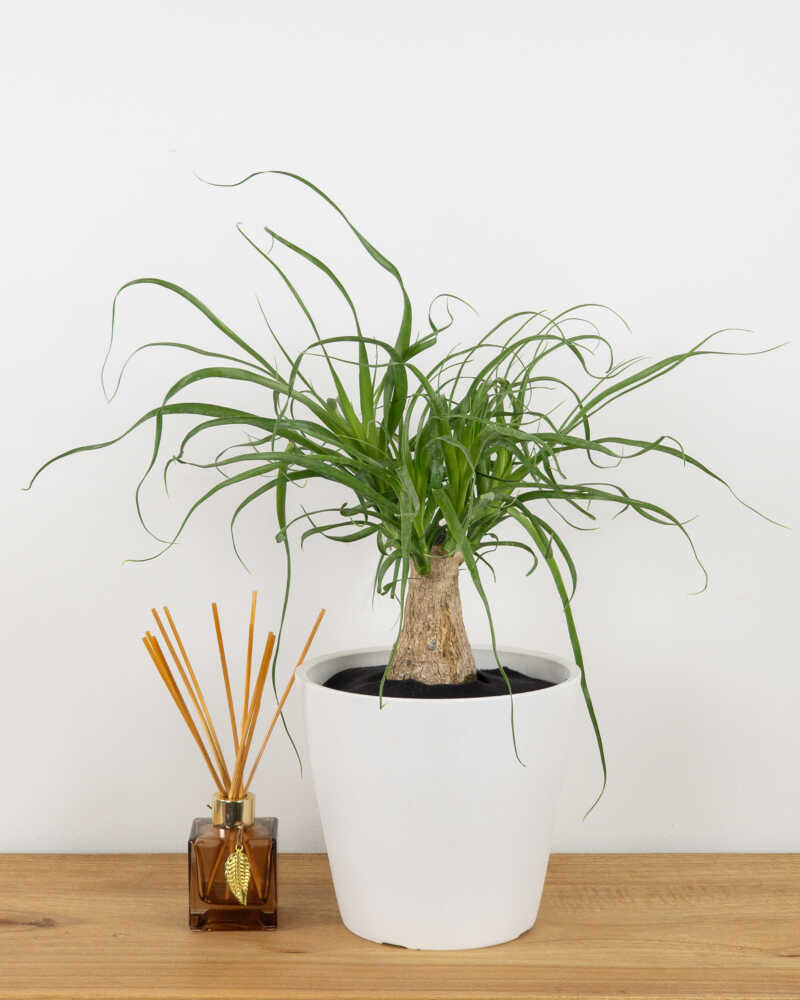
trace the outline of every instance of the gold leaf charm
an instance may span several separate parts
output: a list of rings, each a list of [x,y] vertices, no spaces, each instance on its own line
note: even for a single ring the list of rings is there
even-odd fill
[[[240,845],[229,855],[225,863],[225,875],[227,883],[235,897],[241,905],[246,905],[248,888],[250,879],[250,865],[246,854]]]

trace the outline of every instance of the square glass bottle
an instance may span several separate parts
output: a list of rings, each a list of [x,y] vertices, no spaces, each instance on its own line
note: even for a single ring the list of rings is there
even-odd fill
[[[224,799],[217,793],[213,797],[211,818],[196,818],[193,823],[188,844],[189,878],[189,924],[192,929],[221,930],[263,930],[277,926],[277,818],[255,818],[254,794],[249,793],[241,799]]]

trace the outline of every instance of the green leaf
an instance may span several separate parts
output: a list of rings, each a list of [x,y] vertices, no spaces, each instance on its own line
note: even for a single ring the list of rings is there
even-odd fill
[[[586,706],[595,736],[601,763],[603,780],[600,792],[587,813],[591,812],[598,803],[605,790],[607,782],[607,765],[603,742],[596,714],[588,686],[583,656],[571,607],[571,603],[559,568],[554,557],[551,546],[537,525],[517,510],[512,510],[511,514],[527,532],[542,555],[550,571],[561,602],[574,658],[580,672],[580,684]]]

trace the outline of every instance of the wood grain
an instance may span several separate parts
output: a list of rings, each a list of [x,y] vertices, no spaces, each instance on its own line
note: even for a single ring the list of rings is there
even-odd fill
[[[339,920],[325,855],[282,855],[279,864],[279,927],[276,932],[230,934],[189,932],[183,855],[0,855],[0,998],[85,1000],[142,998],[302,1000],[409,1000],[594,998],[722,1000],[800,998],[800,855],[557,855],[552,858],[539,919],[534,929],[508,945],[476,951],[425,953],[372,944],[349,934]],[[482,875],[476,867],[474,900],[479,905]]]

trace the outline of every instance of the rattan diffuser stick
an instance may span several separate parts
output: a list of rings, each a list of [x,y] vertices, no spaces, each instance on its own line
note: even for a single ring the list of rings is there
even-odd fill
[[[226,656],[221,631],[221,626],[217,607],[216,603],[212,603],[212,609],[223,677],[225,688],[235,752],[238,753],[239,745],[232,694]]]
[[[142,639],[159,673],[198,746],[219,791],[224,794],[224,789],[221,781],[216,772],[197,729],[168,666],[165,658],[156,638],[149,631]]]
[[[324,609],[320,611],[299,659],[291,675],[262,741],[246,782],[243,778],[259,718],[263,695],[275,645],[275,634],[269,631],[254,686],[250,685],[255,624],[256,592],[252,593],[243,700],[241,708],[241,723],[237,726],[228,665],[224,649],[217,605],[211,604],[233,740],[233,766],[229,769],[204,693],[172,616],[165,606],[164,611],[179,651],[175,647],[156,610],[152,613],[182,683],[189,696],[188,704],[158,640],[152,633],[148,632],[141,639],[198,747],[221,796],[236,800],[245,796],[275,725],[293,685],[297,668],[303,661],[325,613]]]
[[[281,714],[285,703],[294,683],[297,669],[303,662],[325,613],[325,609],[321,609],[303,650],[290,677],[283,694],[277,706],[263,740],[257,756],[251,770],[244,789],[247,792],[278,718]]]

